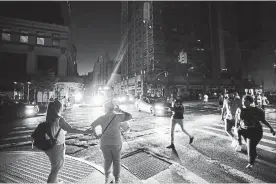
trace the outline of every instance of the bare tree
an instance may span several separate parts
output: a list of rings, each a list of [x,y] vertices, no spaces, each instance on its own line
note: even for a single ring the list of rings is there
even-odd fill
[[[42,100],[45,93],[47,94],[47,99],[49,99],[49,92],[54,90],[55,86],[56,83],[58,79],[51,70],[47,72],[37,72],[37,73],[34,77],[32,81],[32,89],[34,90],[35,98],[36,103],[37,101],[37,95],[39,91],[42,92]]]

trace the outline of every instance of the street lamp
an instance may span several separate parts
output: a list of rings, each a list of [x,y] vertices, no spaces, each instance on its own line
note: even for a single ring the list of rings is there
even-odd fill
[[[16,92],[16,86],[17,82],[13,82],[14,84],[14,98],[15,100]]]
[[[27,100],[29,103],[29,90],[30,92],[29,86],[31,83],[32,82],[27,82]]]

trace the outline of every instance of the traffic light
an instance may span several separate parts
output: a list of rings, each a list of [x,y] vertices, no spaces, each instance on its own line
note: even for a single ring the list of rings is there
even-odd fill
[[[141,87],[141,81],[138,81],[138,87]]]

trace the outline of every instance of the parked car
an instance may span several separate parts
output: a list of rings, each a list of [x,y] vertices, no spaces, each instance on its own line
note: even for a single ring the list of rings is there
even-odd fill
[[[13,100],[8,97],[4,95],[0,95],[0,116],[4,117],[5,118],[23,118],[35,116],[39,111],[39,109],[37,105],[29,104],[19,101]]]
[[[167,100],[163,98],[158,98],[142,97],[141,99],[136,101],[135,104],[136,109],[139,111],[149,112],[150,113],[155,116],[156,115],[162,116],[165,115],[171,115],[172,113],[171,108],[171,104],[167,102]]]

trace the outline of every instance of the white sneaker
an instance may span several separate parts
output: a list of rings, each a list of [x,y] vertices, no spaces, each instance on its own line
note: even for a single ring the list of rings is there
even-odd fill
[[[236,147],[237,145],[237,141],[235,140],[233,140],[231,145],[232,147]]]
[[[242,151],[242,149],[241,145],[237,145],[235,149],[235,151],[240,152]]]
[[[114,183],[114,179],[116,179],[112,176],[108,176],[105,180],[105,184],[107,184]]]
[[[250,169],[253,168],[253,165],[251,164],[249,164],[245,167]]]
[[[58,184],[64,184],[64,181],[62,180],[58,180]]]

